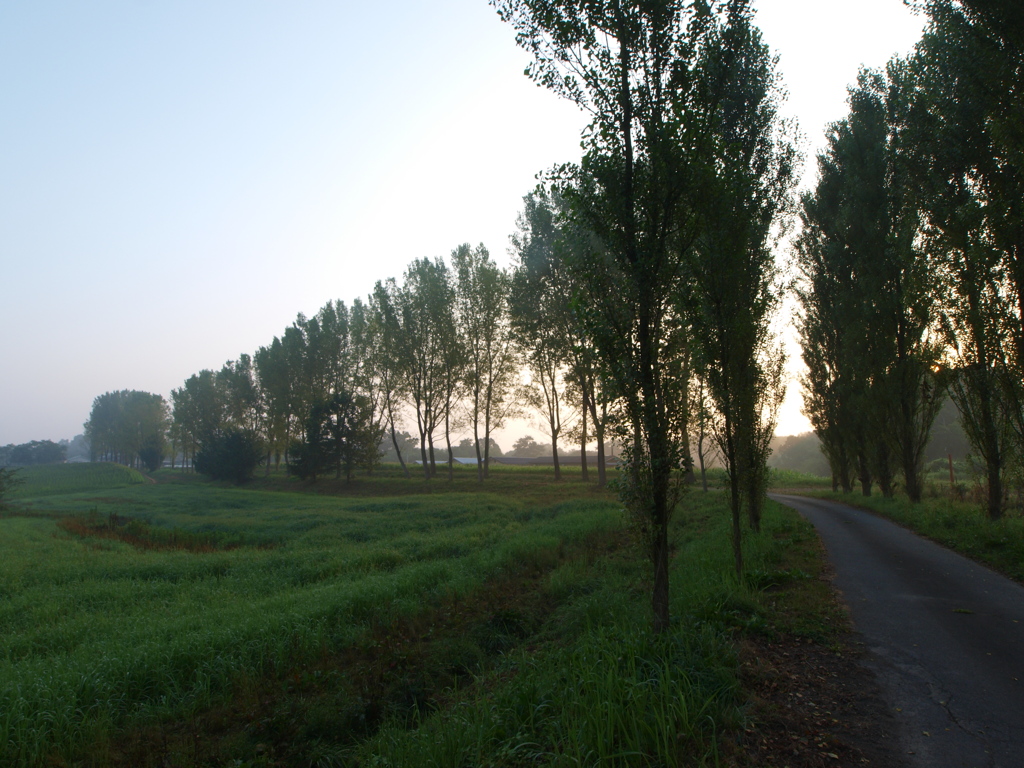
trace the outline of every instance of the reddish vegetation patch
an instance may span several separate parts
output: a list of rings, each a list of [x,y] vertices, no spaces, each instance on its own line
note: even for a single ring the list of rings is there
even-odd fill
[[[237,541],[223,541],[215,534],[204,534],[172,529],[159,529],[132,518],[111,514],[105,521],[97,516],[83,517],[63,517],[57,520],[57,527],[66,533],[84,539],[100,539],[120,541],[142,550],[181,550],[199,553],[205,553],[235,549],[244,544]]]
[[[413,723],[418,715],[447,706],[454,691],[465,691],[501,654],[529,640],[556,604],[540,587],[544,573],[530,572],[493,580],[473,594],[446,600],[421,614],[374,626],[359,643],[335,653],[326,652],[316,663],[258,680],[241,681],[227,703],[204,712],[190,720],[165,723],[122,734],[115,743],[107,744],[102,763],[112,766],[220,765],[303,766],[311,764],[310,749],[318,744],[341,752],[376,731],[387,717],[406,717]]]

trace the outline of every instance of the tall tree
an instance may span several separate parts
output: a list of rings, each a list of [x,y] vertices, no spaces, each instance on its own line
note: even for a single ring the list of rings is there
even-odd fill
[[[812,391],[806,402],[830,458],[842,473],[856,461],[865,476],[865,454],[870,458],[884,492],[890,493],[889,456],[901,468],[908,496],[916,502],[922,495],[922,460],[933,420],[942,402],[943,388],[937,366],[940,350],[934,338],[936,273],[921,247],[921,211],[907,144],[913,132],[912,86],[905,63],[894,60],[886,74],[862,71],[856,88],[850,90],[850,117],[834,125],[827,154],[819,158],[821,177],[815,194],[804,197],[805,230],[799,248],[805,279],[803,333],[804,355],[809,366]],[[855,427],[866,422],[875,436],[873,449]],[[877,446],[879,436],[886,444]]]
[[[818,181],[814,192],[802,195],[802,231],[796,245],[802,280],[798,293],[802,309],[800,329],[803,358],[808,370],[804,380],[805,410],[815,428],[837,484],[850,493],[854,472],[859,472],[865,494],[871,488],[866,468],[873,467],[885,493],[892,493],[887,471],[889,450],[882,427],[884,412],[879,394],[887,356],[877,352],[877,321],[874,314],[876,284],[870,276],[884,259],[889,228],[889,196],[884,182],[887,174],[886,141],[887,126],[884,105],[864,89],[850,91],[850,116],[830,127],[827,149],[818,158]],[[864,72],[862,82],[871,77]]]
[[[744,4],[730,8],[729,23],[716,33],[716,43],[706,65],[719,100],[711,124],[714,157],[713,174],[697,208],[704,222],[689,261],[693,284],[682,296],[681,315],[685,316],[688,307],[696,351],[700,356],[709,391],[721,416],[718,443],[729,472],[736,569],[742,571],[739,522],[741,504],[745,504],[751,528],[758,530],[767,487],[767,462],[777,411],[783,395],[781,347],[770,334],[782,291],[772,253],[773,239],[790,210],[798,156],[779,113],[782,97],[774,62]]]
[[[593,233],[579,226],[563,227],[561,223],[570,213],[563,198],[555,191],[541,187],[524,197],[524,207],[517,220],[517,232],[512,238],[512,250],[516,259],[513,286],[515,324],[529,356],[538,364],[542,362],[547,350],[556,350],[566,369],[565,377],[573,386],[568,389],[579,401],[580,420],[576,430],[581,440],[581,458],[584,480],[587,476],[586,444],[588,415],[597,440],[599,485],[605,485],[604,443],[607,414],[600,387],[601,375],[598,356],[575,300],[577,290],[568,261],[584,258],[594,238]]]
[[[263,439],[266,449],[266,471],[269,475],[272,456],[275,464],[279,466],[282,455],[287,451],[292,413],[291,378],[289,374],[287,352],[281,339],[275,336],[270,345],[258,349],[254,356],[254,360],[261,402],[264,408],[263,419]]]
[[[509,315],[510,280],[508,275],[495,264],[483,244],[474,249],[465,244],[452,251],[452,265],[456,281],[456,308],[462,346],[466,353],[466,381],[479,481],[487,478],[493,430],[500,427],[515,405],[516,378],[518,374],[519,359]]]
[[[365,408],[367,439],[378,445],[386,432],[388,419],[387,398],[379,364],[381,359],[375,354],[377,346],[380,342],[379,327],[374,321],[372,307],[357,297],[352,304],[349,321],[352,393]],[[380,457],[379,451],[365,451],[361,455],[367,461],[366,470],[371,473]],[[351,454],[346,453],[346,467]]]
[[[322,401],[315,403],[304,421],[304,439],[295,444],[291,450],[292,457],[289,463],[289,470],[300,477],[315,482],[319,476],[333,469],[339,478],[344,470],[347,482],[351,481],[352,472],[357,465],[373,463],[367,453],[376,453],[379,442],[378,435],[371,421],[372,416],[369,403],[365,397],[343,390]]]
[[[256,373],[251,355],[242,353],[236,361],[227,361],[217,375],[217,386],[222,394],[224,409],[224,418],[227,424],[235,428],[254,435],[260,432],[265,411],[261,398],[261,393],[256,378]]]
[[[211,439],[221,428],[224,422],[224,406],[222,392],[218,389],[215,371],[205,369],[190,376],[181,388],[172,390],[173,418],[176,433],[179,437],[185,459],[184,464],[190,464],[205,441]]]
[[[1021,369],[1019,362],[1021,316],[1020,247],[1024,245],[1020,197],[1024,192],[1024,135],[1012,113],[1017,107],[1007,96],[1024,87],[1020,62],[1021,33],[996,22],[1013,14],[1010,7],[994,4],[930,2],[931,22],[914,56],[907,64],[908,113],[900,147],[907,155],[917,198],[926,218],[925,245],[943,281],[938,295],[944,339],[950,351],[950,392],[961,413],[963,424],[975,451],[985,464],[988,515],[993,519],[1002,515],[1006,464],[1012,452],[1012,426],[1021,423]]]
[[[451,370],[449,355],[454,344],[455,331],[448,269],[442,260],[417,259],[413,261],[406,272],[400,294],[401,324],[404,331],[401,350],[404,356],[408,387],[416,414],[421,446],[421,454],[425,475],[428,479],[436,473],[434,449],[434,434],[449,414],[453,384],[449,379]]]
[[[934,334],[936,315],[936,273],[921,247],[920,228],[922,216],[905,140],[913,117],[911,94],[913,87],[912,76],[905,61],[895,60],[888,65],[886,76],[867,78],[859,88],[866,101],[876,101],[883,106],[887,125],[886,143],[887,245],[875,269],[870,272],[876,333],[878,366],[884,370],[879,382],[879,394],[892,450],[902,471],[908,496],[914,502],[920,501],[923,491],[923,459],[934,419],[941,407],[945,392],[944,377],[938,375],[941,347]]]
[[[395,453],[407,478],[411,476],[400,446],[397,430],[401,402],[408,396],[409,367],[409,356],[404,352],[405,334],[403,324],[404,316],[401,309],[402,295],[393,277],[384,282],[378,281],[369,302],[370,319],[366,336],[371,340],[368,364],[374,372],[383,401],[383,408]]]
[[[714,116],[718,109],[720,87],[705,64],[716,57],[717,29],[732,22],[718,7],[703,3],[598,0],[584,4],[554,0],[492,0],[501,17],[516,28],[517,42],[535,56],[527,74],[554,92],[573,101],[593,117],[584,137],[582,163],[564,166],[553,176],[578,223],[594,232],[602,247],[570,263],[579,292],[582,315],[623,405],[632,440],[625,500],[643,529],[654,568],[653,602],[655,631],[668,629],[668,521],[679,492],[672,473],[682,464],[686,430],[686,407],[676,361],[679,323],[674,322],[676,296],[682,288],[683,260],[699,233],[697,211],[715,160]],[[731,2],[730,11],[745,9],[747,3]]]

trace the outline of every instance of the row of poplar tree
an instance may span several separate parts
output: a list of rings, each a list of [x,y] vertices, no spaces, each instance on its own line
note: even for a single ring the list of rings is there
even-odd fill
[[[450,478],[453,464],[452,435],[471,432],[480,480],[486,478],[493,431],[528,409],[542,414],[551,443],[555,475],[559,477],[559,440],[571,434],[579,443],[586,477],[588,445],[596,441],[598,482],[605,483],[605,437],[614,409],[590,343],[574,315],[567,280],[560,262],[561,239],[555,203],[549,194],[539,190],[527,196],[513,244],[514,264],[510,270],[499,268],[484,246],[459,245],[448,259],[415,259],[400,279],[380,280],[366,300],[328,302],[314,317],[301,316],[269,344],[224,365],[219,371],[201,370],[172,393],[173,411],[169,435],[174,453],[181,451],[188,461],[231,433],[243,432],[261,445],[268,466],[284,459],[292,471],[314,479],[320,473],[372,469],[387,443],[408,475],[407,461],[418,459],[427,478],[437,474],[439,453],[446,459]],[[405,456],[399,429],[414,421],[419,454]]]
[[[867,495],[875,482],[889,496],[899,476],[912,500],[921,499],[923,454],[934,418],[947,391],[960,410],[963,426],[986,477],[988,515],[998,519],[1005,506],[1008,472],[1020,473],[1024,456],[1024,46],[1024,6],[1013,2],[943,2],[929,2],[930,23],[912,55],[892,60],[884,71],[863,71],[850,94],[848,116],[831,127],[826,151],[818,157],[819,179],[816,188],[803,196],[797,253],[802,280],[800,330],[805,363],[805,408],[821,441],[837,484],[849,492],[856,478]]]

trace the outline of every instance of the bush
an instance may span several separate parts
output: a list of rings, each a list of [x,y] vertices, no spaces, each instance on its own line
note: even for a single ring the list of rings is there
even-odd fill
[[[256,469],[262,462],[263,454],[259,440],[251,433],[234,429],[229,429],[215,433],[196,454],[194,464],[196,471],[217,480],[224,480],[239,484],[251,479]]]

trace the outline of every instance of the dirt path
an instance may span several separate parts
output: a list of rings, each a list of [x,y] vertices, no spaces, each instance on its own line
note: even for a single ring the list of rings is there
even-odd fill
[[[816,526],[835,568],[837,585],[850,608],[854,624],[869,652],[865,662],[875,673],[898,723],[900,749],[910,765],[934,767],[1020,768],[1024,758],[1024,587],[875,515],[834,502],[773,493],[774,499],[794,508]]]

